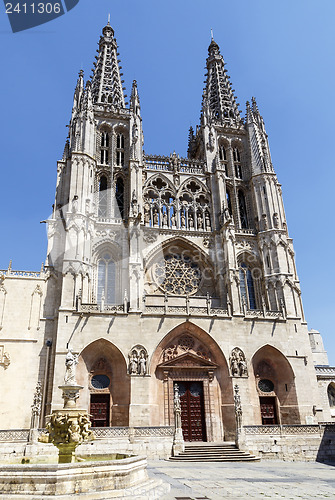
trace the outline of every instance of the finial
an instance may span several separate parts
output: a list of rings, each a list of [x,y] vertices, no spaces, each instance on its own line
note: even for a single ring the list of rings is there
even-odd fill
[[[108,15],[108,21],[107,25],[110,26],[110,12]]]
[[[211,40],[213,41],[214,40],[213,35],[213,30],[211,27]]]

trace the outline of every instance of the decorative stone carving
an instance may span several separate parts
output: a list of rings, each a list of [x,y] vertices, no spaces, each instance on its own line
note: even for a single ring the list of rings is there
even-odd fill
[[[184,450],[184,442],[182,430],[181,411],[181,405],[180,401],[179,388],[177,382],[174,385],[174,421],[175,427],[174,431],[173,450],[173,456],[177,455]]]
[[[128,355],[129,360],[128,369],[128,373],[131,375],[136,375],[143,376],[147,375],[147,368],[148,355],[146,349],[142,345],[138,345],[133,347]]]
[[[64,378],[64,383],[68,385],[76,385],[76,366],[78,363],[78,356],[74,354],[73,353],[72,349],[69,349],[65,360],[66,370]]]
[[[234,390],[234,405],[236,422],[236,426],[238,431],[241,429],[242,425],[242,412],[241,401],[239,391],[239,386],[235,383]]]
[[[157,234],[153,233],[155,232],[151,232],[147,231],[149,232],[145,232],[143,236],[143,239],[145,242],[150,244],[155,242],[157,239]]]
[[[0,346],[0,365],[1,365],[5,368],[3,369],[7,369],[11,362],[9,353],[4,351],[4,346]]]
[[[245,356],[242,350],[241,349],[236,347],[232,351],[230,359],[230,365],[231,373],[233,377],[246,377],[248,376],[248,372],[247,367]]]
[[[273,215],[273,223],[275,228],[278,228],[279,226],[279,222],[278,213],[275,212]]]
[[[209,361],[211,360],[212,356],[211,352],[198,340],[190,335],[185,334],[176,339],[174,343],[169,345],[164,349],[162,354],[163,362],[170,360],[182,355],[186,352],[189,352]]]

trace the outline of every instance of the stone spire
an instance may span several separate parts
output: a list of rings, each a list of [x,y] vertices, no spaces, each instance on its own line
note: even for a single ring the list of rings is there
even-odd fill
[[[132,109],[135,114],[139,116],[140,114],[140,103],[137,85],[137,81],[135,80],[133,80],[130,102],[130,109]]]
[[[255,98],[253,96],[251,106],[249,102],[246,103],[246,126],[249,132],[251,144],[251,162],[253,175],[263,172],[274,172],[271,157],[268,141],[268,138],[265,129],[264,121],[259,111]]]
[[[122,67],[119,64],[116,39],[114,37],[114,31],[109,23],[103,28],[99,43],[99,48],[94,65],[92,81],[92,95],[94,103],[104,103],[111,104],[117,108],[125,108],[125,97],[123,91],[124,89],[122,85],[124,81],[120,79],[123,74],[119,71]]]
[[[209,56],[206,61],[207,72],[206,75],[206,85],[204,89],[202,107],[202,119],[207,123],[211,123],[212,121],[231,126],[238,126],[242,122],[241,118],[231,84],[225,68],[225,64],[218,45],[213,38],[208,49]]]

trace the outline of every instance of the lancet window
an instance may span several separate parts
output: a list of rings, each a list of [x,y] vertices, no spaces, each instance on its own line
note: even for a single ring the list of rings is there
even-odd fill
[[[125,154],[125,138],[123,134],[119,133],[118,135],[117,133],[116,150],[116,165],[119,166],[124,166]]]
[[[120,214],[121,218],[124,218],[124,182],[122,178],[123,177],[118,177],[116,181],[115,188],[115,196],[118,210]]]
[[[234,148],[233,149],[233,156],[235,173],[235,177],[239,179],[242,179],[242,169],[241,165],[240,152],[238,148],[236,147]]]
[[[227,207],[230,215],[232,216],[232,208],[231,197],[229,189],[226,189],[226,197]]]
[[[98,260],[98,268],[97,291],[97,300],[100,305],[102,301],[106,304],[115,304],[115,296],[116,276],[115,263],[112,256],[109,252],[105,252]]]
[[[108,164],[109,156],[109,136],[108,132],[104,131],[102,132],[101,133],[101,154],[100,163],[103,164]]]
[[[248,228],[248,224],[247,213],[246,203],[244,194],[242,190],[238,190],[238,201],[240,218],[241,228],[245,228],[244,229]]]
[[[247,309],[256,309],[256,298],[254,282],[251,269],[243,262],[240,266],[239,270],[240,290],[242,302],[246,305]]]
[[[225,147],[222,145],[220,145],[219,148],[219,158],[221,165],[222,165],[225,172],[225,175],[228,176],[228,171],[227,156]]]
[[[98,211],[98,216],[101,217],[107,217],[108,207],[108,188],[107,177],[103,175],[100,177],[99,184],[99,190]]]
[[[328,396],[329,404],[331,408],[335,408],[335,385],[334,383],[330,383],[332,384],[329,384],[327,391]]]

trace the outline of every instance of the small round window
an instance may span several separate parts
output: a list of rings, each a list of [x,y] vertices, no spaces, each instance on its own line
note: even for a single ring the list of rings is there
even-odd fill
[[[258,384],[258,388],[263,392],[272,392],[274,389],[274,385],[272,381],[267,379],[261,379]]]
[[[110,380],[108,376],[101,374],[99,375],[94,375],[91,380],[91,382],[92,386],[96,389],[103,389],[108,387],[110,383]]]

